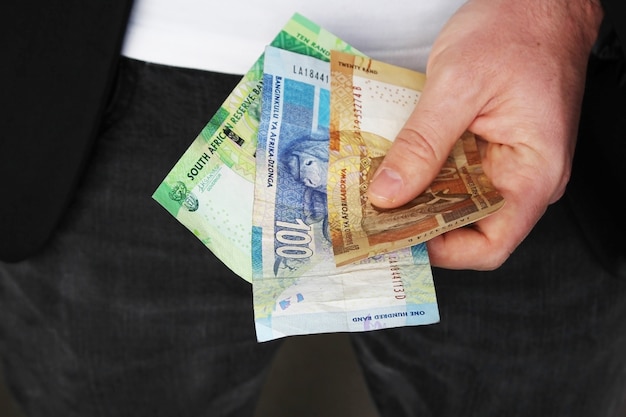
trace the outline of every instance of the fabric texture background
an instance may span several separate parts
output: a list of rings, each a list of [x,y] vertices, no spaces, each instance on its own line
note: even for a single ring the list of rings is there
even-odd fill
[[[71,205],[49,244],[37,255],[18,263],[0,265],[0,347],[7,381],[28,416],[212,416],[251,415],[260,388],[276,344],[258,344],[255,338],[251,286],[224,266],[192,233],[186,230],[150,197],[153,191],[230,92],[240,77],[169,68],[123,59],[119,75],[114,103],[109,109],[103,128]]]

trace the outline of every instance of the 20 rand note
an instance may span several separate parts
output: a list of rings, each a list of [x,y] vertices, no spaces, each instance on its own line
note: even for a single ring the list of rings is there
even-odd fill
[[[366,195],[369,182],[396,136],[417,104],[426,79],[424,74],[371,59],[337,51],[331,53],[331,103],[330,148],[327,185],[328,211],[335,261],[339,267],[368,257],[421,243],[447,231],[470,224],[496,211],[503,206],[504,200],[483,172],[480,155],[475,136],[468,131],[458,140],[439,174],[427,190],[405,205],[396,209],[380,209],[373,206]]]

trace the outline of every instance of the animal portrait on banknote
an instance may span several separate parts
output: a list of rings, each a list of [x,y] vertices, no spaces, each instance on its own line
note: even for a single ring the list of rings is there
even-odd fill
[[[327,196],[326,191],[328,160],[328,135],[327,130],[291,136],[285,132],[281,133],[281,143],[288,143],[283,147],[279,146],[279,172],[286,174],[278,176],[278,188],[281,192],[277,193],[276,210],[276,220],[291,222],[301,221],[311,227],[312,233],[318,235],[320,239],[313,239],[328,250],[331,244],[327,212]],[[278,275],[281,269],[292,272],[309,260],[277,256],[274,271]]]
[[[302,208],[303,215],[302,220],[309,225],[315,223],[322,222],[322,230],[326,239],[330,241],[327,229],[328,225],[327,208],[327,193],[326,189],[328,164],[328,137],[321,137],[307,136],[294,141],[285,151],[283,159],[287,167],[287,171],[295,180],[303,185]]]

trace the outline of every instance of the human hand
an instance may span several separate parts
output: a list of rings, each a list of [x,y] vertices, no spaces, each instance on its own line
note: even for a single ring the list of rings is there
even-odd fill
[[[427,82],[417,107],[395,140],[369,187],[368,197],[374,205],[384,208],[399,207],[425,190],[439,172],[453,145],[466,129],[480,137],[484,171],[505,199],[504,208],[468,227],[452,230],[427,242],[432,265],[452,269],[492,270],[500,266],[528,234],[550,204],[556,202],[563,194],[570,175],[584,85],[587,60],[602,18],[602,8],[590,0],[469,0],[445,25],[433,46],[427,67]]]

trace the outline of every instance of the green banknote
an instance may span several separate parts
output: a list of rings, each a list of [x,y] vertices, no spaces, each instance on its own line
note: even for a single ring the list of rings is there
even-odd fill
[[[253,288],[255,320],[258,341],[264,341],[291,335],[347,331],[352,332],[433,323],[439,320],[435,291],[427,252],[424,244],[369,258],[360,262],[340,267],[335,265],[329,230],[326,185],[329,152],[330,86],[330,63],[321,60],[268,46],[265,52],[265,71],[263,85],[263,102],[256,160],[257,164],[253,224]]]
[[[264,57],[262,54],[245,75],[155,191],[152,197],[199,239],[232,270],[247,281],[252,280],[251,249],[252,210],[254,197],[255,159],[263,82],[263,67]],[[299,14],[295,14],[271,42],[272,46],[329,61],[331,50],[339,50],[356,54],[361,53],[340,39]]]

